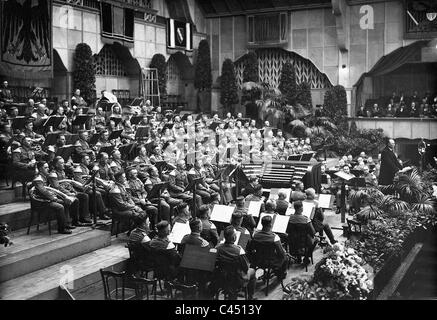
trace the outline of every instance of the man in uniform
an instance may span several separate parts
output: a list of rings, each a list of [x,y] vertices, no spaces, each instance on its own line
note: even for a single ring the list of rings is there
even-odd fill
[[[35,154],[31,147],[31,139],[28,137],[24,137],[21,143],[21,147],[14,149],[12,153],[12,165],[14,169],[14,176],[17,181],[31,181],[35,173],[35,167],[36,163]]]
[[[94,159],[95,159],[95,155],[94,151],[90,148],[88,141],[89,136],[88,131],[84,130],[80,130],[79,133],[79,139],[76,141],[75,146],[75,151],[77,155],[81,155],[81,154],[85,153],[89,155]]]
[[[33,181],[33,185],[35,189],[35,193],[38,197],[50,201],[45,203],[35,202],[37,209],[51,212],[56,216],[58,229],[58,233],[63,234],[70,234],[72,233],[71,229],[75,229],[75,227],[68,224],[67,221],[64,206],[64,200],[51,191],[46,188],[48,185],[46,176],[47,177],[49,173],[49,165],[44,161],[37,162],[37,166],[39,173]]]
[[[8,81],[4,81],[3,83],[3,87],[0,90],[0,101],[2,101],[5,103],[12,103],[13,101],[12,95],[10,90],[8,88]]]
[[[255,292],[256,280],[255,270],[249,267],[249,263],[244,250],[241,246],[233,244],[236,240],[236,229],[232,226],[225,227],[224,233],[225,243],[217,245],[217,263],[219,266],[228,265],[233,265],[237,268],[234,270],[237,277],[235,287],[239,287],[247,283],[248,297],[249,300],[253,300],[253,296]],[[221,285],[223,281],[219,275],[212,287],[217,287]]]
[[[202,160],[198,159],[195,159],[193,168],[188,172],[188,175],[189,181],[193,181],[193,180],[201,178],[200,183],[199,181],[196,185],[196,194],[200,196],[202,199],[203,203],[209,203],[210,201],[210,196],[213,191],[205,181],[205,175],[203,169],[203,165]]]
[[[113,172],[108,163],[109,157],[107,153],[103,152],[98,155],[98,157],[99,177],[104,180],[109,180],[114,181],[115,177]]]
[[[147,216],[145,212],[139,207],[135,204],[132,198],[126,189],[126,183],[127,181],[124,172],[119,172],[115,174],[115,183],[111,189],[109,195],[111,209],[113,210],[113,214],[124,216],[137,217],[141,219],[146,220]]]
[[[161,217],[158,217],[158,210],[147,198],[147,193],[144,185],[138,177],[138,171],[133,167],[129,167],[126,171],[128,182],[130,195],[135,204],[145,210],[148,215],[151,222],[151,226],[153,230],[158,221],[159,220],[165,220],[169,221],[170,217],[170,212],[165,210],[166,209],[161,208]]]
[[[243,196],[239,196],[236,200],[236,209],[235,207],[234,213],[239,213],[241,214],[243,218],[242,222],[242,226],[247,229],[251,234],[256,226],[256,225],[255,221],[252,215],[248,213],[248,209],[245,206],[245,199]],[[264,209],[260,210],[264,212]]]
[[[185,160],[181,159],[178,160],[176,169],[171,172],[169,176],[169,191],[171,196],[175,198],[181,199],[188,202],[192,200],[192,196],[191,191],[184,192],[185,188],[189,185],[187,174],[185,170],[186,166],[185,164]],[[199,208],[202,204],[202,200],[200,196],[196,194],[195,199],[196,203],[192,205],[197,205]]]
[[[82,192],[85,192],[89,196],[89,200],[90,210],[94,210],[94,196],[92,188],[92,185],[85,186],[86,181],[83,177],[84,174],[80,166],[76,166],[73,171],[73,178],[77,183],[76,187]],[[110,218],[106,215],[109,211],[106,207],[103,198],[102,194],[96,187],[95,196],[95,202],[97,213],[93,213],[98,215],[101,220],[109,220]]]
[[[77,191],[72,183],[68,182],[59,182],[62,180],[66,180],[67,178],[65,171],[65,162],[63,158],[57,155],[53,161],[54,170],[53,173],[55,173],[57,177],[58,182],[60,186],[63,190],[60,191],[67,192],[78,199],[79,203],[79,221],[74,221],[73,224],[91,224],[92,222],[89,217],[90,217],[89,212],[89,196],[85,192]]]
[[[280,281],[282,282],[283,279],[285,279],[287,271],[287,258],[286,253],[281,243],[279,236],[272,232],[272,216],[264,216],[261,220],[262,230],[255,233],[252,241],[248,245],[247,250],[249,254],[252,253],[253,248],[251,244],[254,241],[265,244],[274,243],[276,256],[273,262],[271,262],[275,273]]]
[[[214,248],[217,244],[219,238],[216,226],[210,220],[210,210],[208,205],[202,205],[199,209],[199,217],[202,224],[201,236],[210,243]]]
[[[156,225],[157,231],[157,236],[150,241],[150,247],[155,250],[156,250],[155,255],[159,252],[160,260],[159,258],[160,266],[160,272],[163,276],[169,280],[174,279],[177,275],[180,262],[181,258],[179,254],[176,249],[175,245],[168,239],[170,232],[170,227],[167,221],[163,220]]]
[[[205,247],[209,247],[209,242],[203,238],[202,237],[201,235],[202,231],[202,222],[200,219],[194,218],[189,223],[191,231],[191,233],[184,236],[181,241],[181,248],[180,252],[183,253],[183,248],[184,250],[185,245],[192,245],[199,246],[203,248]]]

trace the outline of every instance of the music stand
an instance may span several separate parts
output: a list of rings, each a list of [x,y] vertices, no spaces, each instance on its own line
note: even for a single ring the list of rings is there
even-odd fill
[[[43,125],[44,131],[45,131],[51,126],[54,128],[58,128],[62,121],[63,121],[64,117],[65,116],[52,116],[48,117],[46,121],[45,121]]]
[[[77,142],[79,138],[78,134],[66,134],[64,135],[66,140],[66,145],[73,145]]]
[[[55,132],[49,132],[46,137],[44,144],[44,146],[55,145],[57,141],[57,136],[58,138],[59,133]]]
[[[162,190],[163,190],[168,187],[169,182],[163,182],[159,183],[155,183],[152,188],[148,195],[148,198],[151,199],[157,198],[158,200],[158,217],[162,216],[161,215],[161,206]]]
[[[112,131],[108,138],[108,140],[112,140],[120,138],[121,134],[123,131],[123,129],[119,130]]]
[[[357,177],[359,177],[363,175],[363,170],[357,169],[352,169],[349,171]]]
[[[102,153],[103,152],[108,154],[109,155],[112,153],[115,148],[114,144],[109,146],[104,146],[100,148],[99,153]]]
[[[135,145],[134,143],[129,143],[131,144],[126,144],[119,147],[118,150],[119,150],[121,154],[124,159],[129,159],[129,157]]]
[[[143,117],[141,116],[133,116],[130,120],[131,125],[137,125],[142,121]]]
[[[314,154],[314,152],[309,152],[307,153],[303,153],[301,157],[300,161],[310,161]]]
[[[167,163],[166,161],[156,161],[154,165],[158,170],[159,174],[160,176],[162,172],[165,167],[166,167]]]
[[[65,145],[67,146],[59,147],[56,153],[56,156],[60,156],[66,161],[68,161],[68,159],[71,155],[74,150],[74,146],[72,145]]]
[[[91,145],[95,145],[97,143],[100,136],[100,133],[95,133],[90,139],[89,144]]]
[[[18,116],[14,118],[13,117],[11,128],[14,130],[20,130],[24,129],[27,119],[27,117],[23,116]]]
[[[136,131],[135,138],[137,140],[143,139],[148,137],[149,135],[150,130],[150,126],[138,126]]]
[[[193,217],[197,217],[196,210],[196,204],[195,200],[196,196],[196,190],[197,184],[203,180],[203,177],[199,177],[199,178],[192,179],[192,180],[183,191],[184,193],[188,191],[192,191],[193,193]]]
[[[301,159],[303,155],[302,154],[299,154],[295,155],[290,155],[288,158],[289,161],[301,161]]]
[[[72,123],[73,126],[81,126],[85,125],[88,120],[92,118],[92,116],[85,114],[81,114],[83,115],[77,115],[75,119]]]
[[[122,119],[121,117],[110,117],[110,120],[114,121],[116,127],[117,125],[118,127],[119,122],[120,123]]]
[[[357,177],[353,178],[349,181],[349,183],[350,185],[355,188],[364,187],[366,187],[366,183],[365,178]]]

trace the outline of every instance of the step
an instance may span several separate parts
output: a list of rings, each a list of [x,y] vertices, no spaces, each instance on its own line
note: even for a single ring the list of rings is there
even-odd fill
[[[15,231],[19,229],[27,228],[28,223],[30,218],[30,201],[13,202],[6,204],[0,205],[0,222],[8,224],[10,231]],[[32,220],[32,225],[36,225],[36,218]],[[53,222],[52,225],[56,225]]]
[[[0,189],[0,205],[6,204],[17,201],[18,200],[22,200],[22,189],[21,184],[13,189],[9,188],[4,188]],[[28,197],[27,195],[27,199],[29,199]]]
[[[118,239],[113,239],[111,245],[64,261],[34,272],[0,283],[0,300],[54,300],[58,298],[60,281],[65,274],[60,269],[66,266],[70,266],[73,272],[72,284],[70,291],[76,300],[96,300],[104,298],[100,269],[116,271],[121,271],[126,269],[129,253],[125,246],[125,241]]]
[[[0,283],[49,266],[81,255],[110,245],[110,233],[106,231],[95,229],[88,227],[76,228],[71,235],[62,235],[55,232],[50,237],[46,225],[37,232],[32,232],[26,236],[26,230],[20,230],[10,235],[14,245],[0,248]]]

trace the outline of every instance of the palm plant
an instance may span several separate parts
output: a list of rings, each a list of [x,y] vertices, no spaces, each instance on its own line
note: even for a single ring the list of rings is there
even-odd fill
[[[392,185],[384,186],[379,186],[379,188],[371,187],[356,191],[352,191],[350,195],[352,202],[357,201],[364,204],[364,208],[357,213],[357,217],[365,221],[386,214],[389,216],[397,216],[409,212],[414,212],[420,215],[435,215],[435,203],[428,191],[417,169],[413,168],[410,172],[399,172],[395,177]]]

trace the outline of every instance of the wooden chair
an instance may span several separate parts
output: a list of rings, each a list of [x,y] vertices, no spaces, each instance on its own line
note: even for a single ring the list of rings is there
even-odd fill
[[[100,269],[104,290],[104,294],[105,300],[129,300],[135,297],[137,293],[133,292],[127,299],[126,296],[126,291],[131,292],[135,290],[130,289],[126,290],[126,272],[119,272],[107,271]],[[111,283],[115,284],[111,290]]]
[[[162,282],[164,282],[164,287],[166,290],[167,297],[171,297],[170,287],[167,286],[168,282],[172,281],[176,278],[179,264],[181,259],[178,253],[171,250],[167,250],[159,249],[152,248],[151,253],[152,258],[153,256],[153,276],[157,279],[161,292],[163,292],[162,286]]]
[[[149,272],[153,272],[153,266],[154,268],[153,259],[151,256],[151,248],[147,244],[135,243],[129,243],[125,246],[129,249],[130,258],[129,262],[130,268],[132,274],[139,272],[141,277],[148,277]]]
[[[239,263],[238,258],[228,262],[222,261],[216,265],[216,269],[214,273],[214,281],[216,282],[217,290],[214,296],[217,300],[222,292],[225,300],[236,300],[240,292],[243,291],[244,297],[246,301],[248,297],[247,282],[246,283],[242,281],[238,273],[239,267]]]
[[[112,235],[114,231],[114,226],[115,228],[115,235],[117,239],[119,232],[120,234],[120,224],[122,223],[126,223],[127,221],[128,227],[128,236],[134,227],[133,226],[133,220],[130,216],[126,215],[120,214],[113,210],[112,213],[111,232]]]
[[[174,281],[167,281],[166,283],[167,289],[170,294],[170,299],[175,300],[176,300],[178,295],[176,294],[179,292],[182,299],[183,300],[198,300],[199,292],[199,287],[195,284],[191,284],[183,283],[177,280],[172,280]]]
[[[297,261],[304,264],[306,272],[308,271],[308,264],[305,258],[308,258],[311,262],[311,264],[314,264],[313,257],[313,251],[319,241],[313,241],[312,245],[309,245],[309,236],[307,232],[307,226],[304,224],[289,224],[287,231],[288,235],[289,243],[289,254],[291,258]],[[304,258],[302,261],[302,256]]]
[[[156,300],[157,279],[156,278],[150,279],[142,277],[137,277],[133,275],[126,279],[126,281],[129,285],[133,285],[134,286],[135,294],[135,300],[150,300],[150,294],[152,294],[153,292],[154,300]],[[149,286],[151,286],[151,291],[149,290]]]
[[[28,224],[27,235],[30,233],[30,229],[34,218],[36,215],[37,221],[37,225],[36,230],[39,231],[39,226],[41,219],[41,213],[44,213],[44,204],[46,204],[50,202],[49,200],[42,199],[38,197],[37,196],[33,187],[31,187],[31,183],[28,183],[27,185],[30,198],[31,208],[31,213]],[[52,216],[48,213],[46,213],[46,221],[45,221],[48,225],[49,235],[51,235],[51,222]]]
[[[277,256],[275,244],[273,242],[269,243],[263,243],[255,240],[251,240],[247,246],[249,260],[252,266],[255,270],[262,269],[263,273],[262,279],[266,284],[265,294],[268,295],[269,284],[270,280],[274,275],[273,271],[275,268],[274,262]]]

